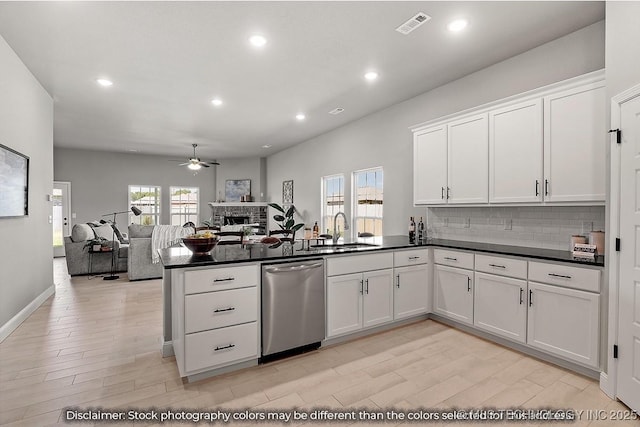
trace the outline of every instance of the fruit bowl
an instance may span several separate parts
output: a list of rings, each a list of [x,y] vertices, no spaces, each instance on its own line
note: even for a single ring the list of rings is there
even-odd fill
[[[185,247],[186,247],[195,255],[204,255],[209,254],[212,249],[217,245],[219,239],[216,237],[186,237],[181,239]]]

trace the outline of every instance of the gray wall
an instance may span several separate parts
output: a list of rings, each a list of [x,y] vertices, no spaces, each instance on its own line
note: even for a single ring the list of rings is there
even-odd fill
[[[322,176],[339,173],[345,173],[345,195],[350,201],[351,173],[356,170],[378,166],[384,167],[384,235],[405,234],[409,216],[426,216],[426,208],[413,208],[412,191],[412,135],[408,128],[412,125],[599,69],[604,68],[604,20],[580,30],[401,103],[388,108],[268,157],[267,170],[268,201],[280,201],[282,180],[294,179],[294,203],[308,225],[320,219],[320,180]],[[348,206],[346,210],[350,219],[352,209]]]
[[[640,1],[606,1],[606,17],[607,21],[606,36],[606,69],[607,89],[609,98],[635,85],[640,83],[640,56],[638,47],[640,43]]]
[[[216,200],[225,200],[225,180],[251,179],[251,194],[254,198],[254,201],[263,201],[265,190],[266,183],[264,181],[264,158],[252,157],[250,158],[232,158],[220,160],[221,165],[217,166],[217,185]]]
[[[0,37],[0,120],[0,143],[16,150],[30,157],[29,196],[29,217],[0,218],[0,235],[2,239],[0,250],[0,328],[4,325],[37,297],[53,285],[52,250],[52,226],[49,222],[49,217],[52,213],[52,207],[46,196],[52,194],[53,166],[53,102],[51,98],[4,40]]]
[[[56,148],[54,152],[54,176],[56,181],[70,181],[72,210],[77,215],[72,224],[99,219],[105,213],[128,210],[128,185],[161,185],[161,224],[169,224],[169,186],[194,186],[200,188],[200,221],[211,217],[211,211],[207,203],[216,199],[215,167],[203,168],[195,175],[188,168],[179,166],[177,162],[169,162],[167,157],[142,154],[135,154]],[[125,215],[119,215],[116,222],[127,225],[128,221]]]

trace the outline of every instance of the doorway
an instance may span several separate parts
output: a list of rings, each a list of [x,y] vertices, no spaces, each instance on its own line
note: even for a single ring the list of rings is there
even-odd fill
[[[70,198],[71,190],[70,192],[71,182],[66,182],[54,181],[52,202],[53,256],[56,257],[65,257],[64,244],[64,236],[69,236],[71,229],[71,220],[70,215],[71,207]]]

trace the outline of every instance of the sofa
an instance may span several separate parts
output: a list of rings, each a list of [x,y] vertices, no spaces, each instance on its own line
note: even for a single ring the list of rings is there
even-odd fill
[[[162,264],[159,262],[155,264],[152,261],[152,251],[151,246],[152,236],[154,225],[144,225],[130,224],[128,230],[129,246],[127,263],[129,280],[138,280],[158,278],[162,278]]]
[[[88,223],[86,224],[74,224],[71,235],[64,237],[65,254],[68,272],[72,276],[91,274],[103,274],[111,272],[112,256],[115,256],[115,272],[127,272],[128,244],[124,236],[120,234],[122,241],[116,236],[116,240],[113,240],[113,228],[108,224]],[[113,248],[115,252],[96,253],[92,254],[89,251],[91,247],[85,247],[89,241],[97,237],[103,237],[108,240],[107,245]],[[91,260],[91,271],[89,271],[90,263]]]

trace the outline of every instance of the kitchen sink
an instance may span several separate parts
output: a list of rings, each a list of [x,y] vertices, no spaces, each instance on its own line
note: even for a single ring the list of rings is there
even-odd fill
[[[343,250],[373,249],[381,246],[377,244],[367,243],[339,243],[335,244],[331,243],[323,244],[310,245],[311,248],[318,249]]]

